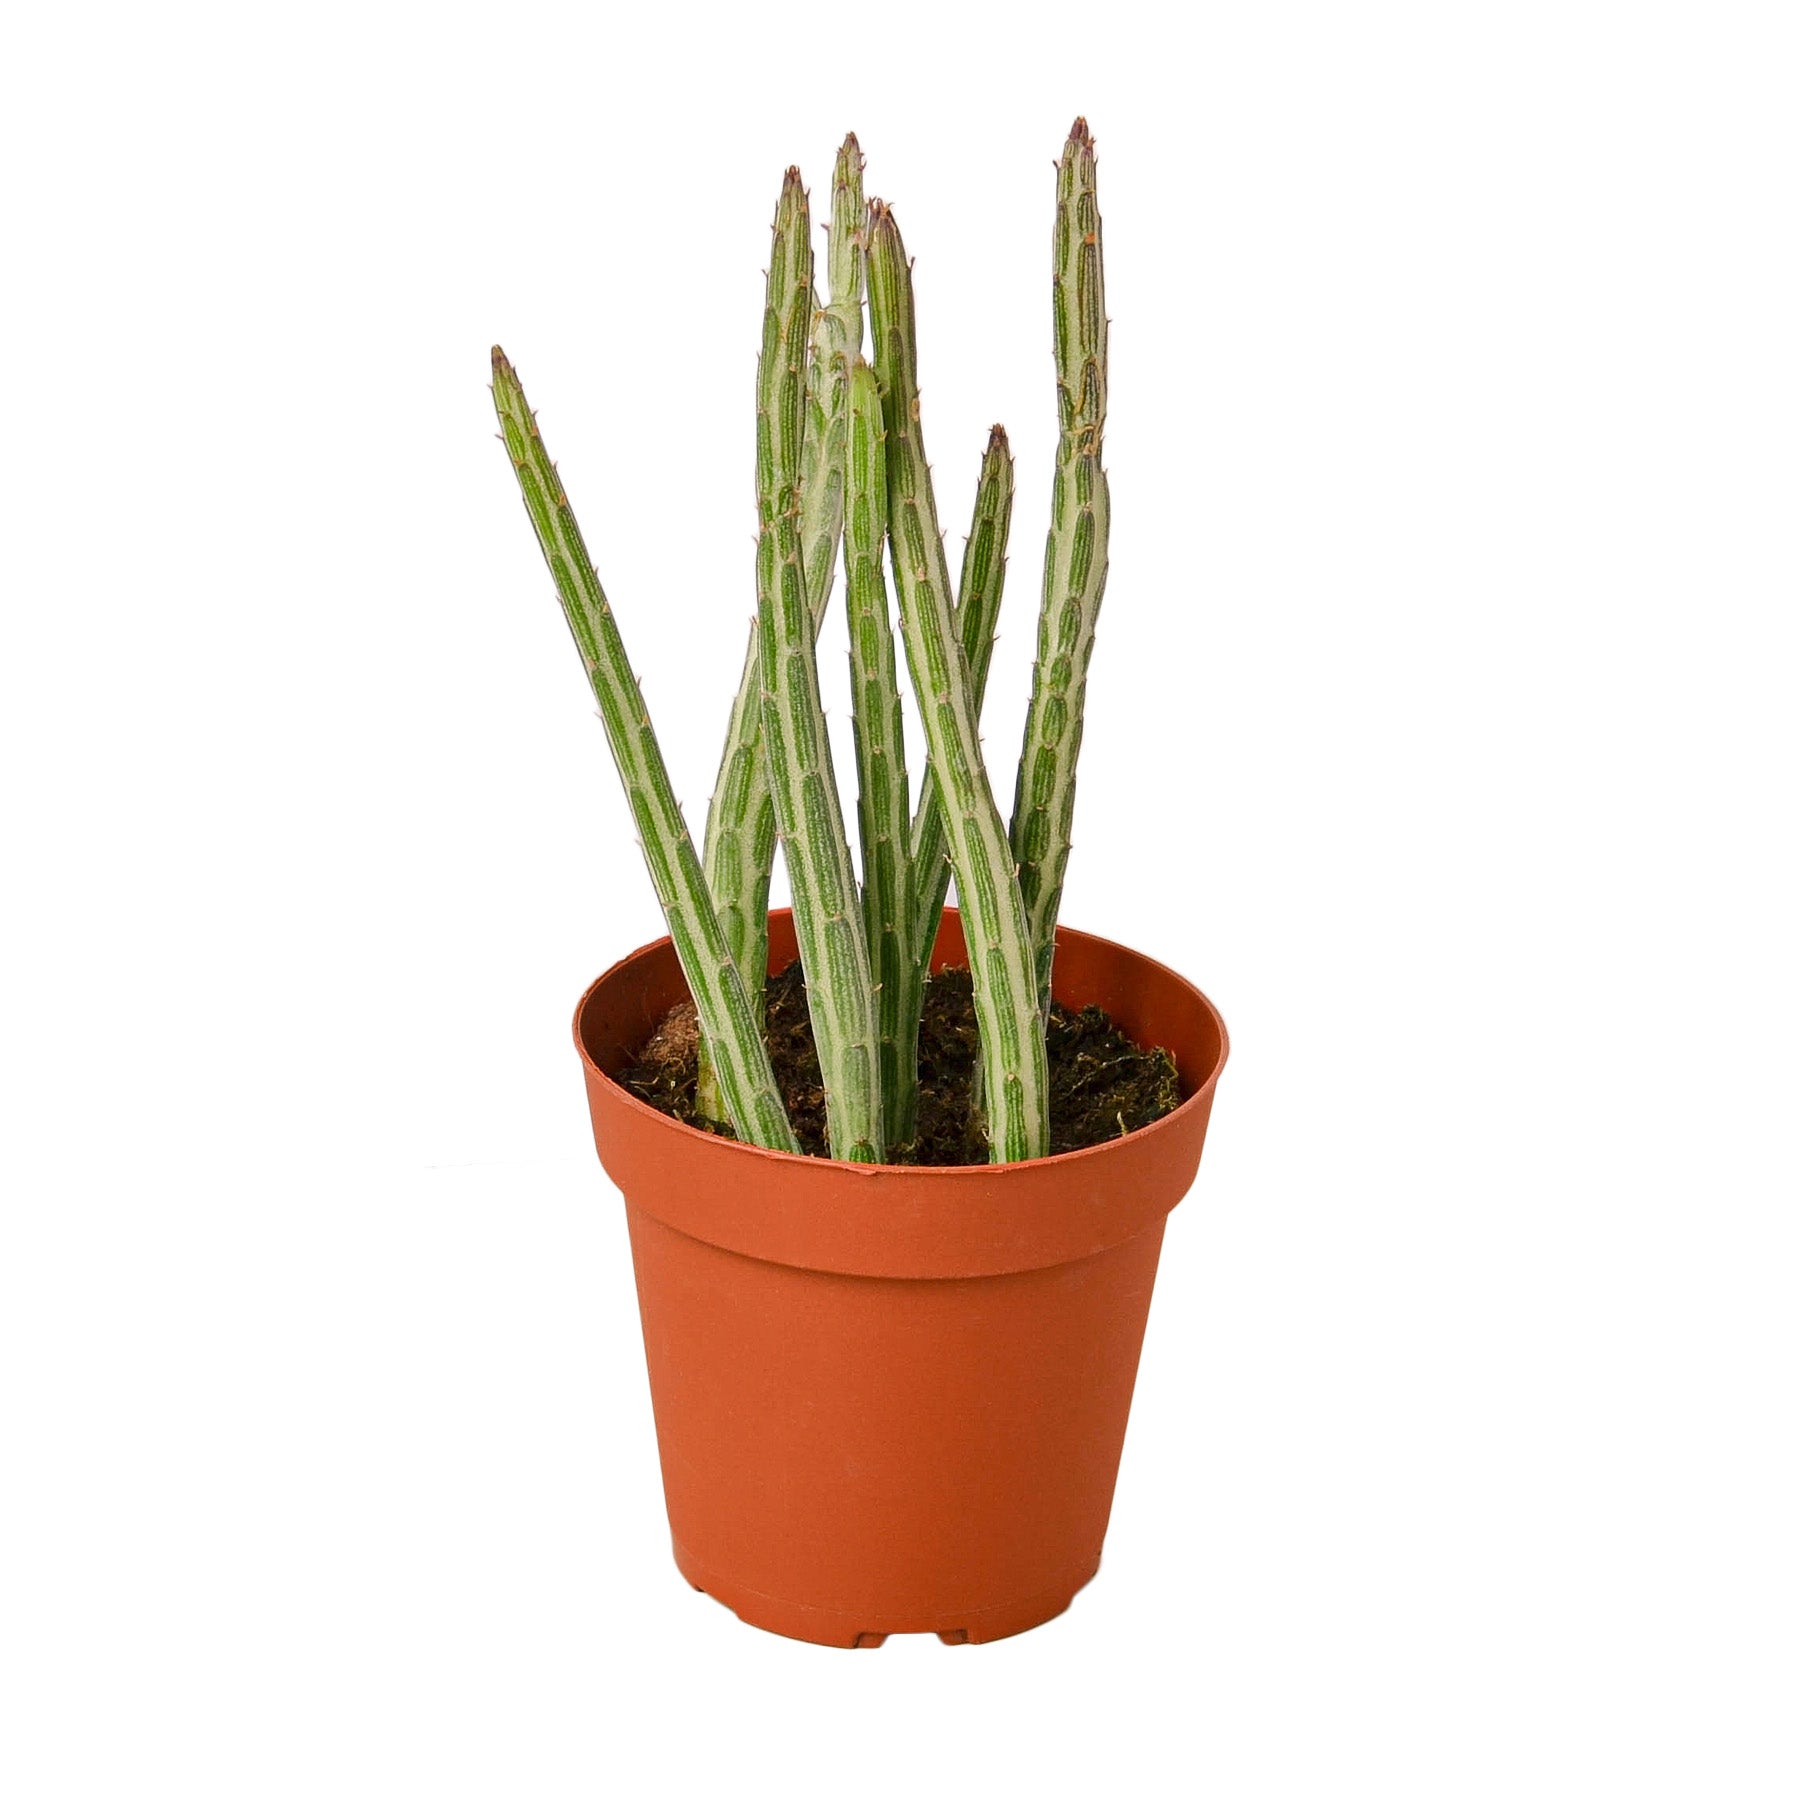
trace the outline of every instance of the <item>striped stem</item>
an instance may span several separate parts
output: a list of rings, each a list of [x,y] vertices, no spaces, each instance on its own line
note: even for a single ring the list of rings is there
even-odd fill
[[[776,214],[757,379],[758,633],[762,682],[761,729],[773,800],[793,890],[795,926],[825,1093],[831,1154],[839,1159],[879,1163],[884,1153],[875,996],[858,890],[835,780],[815,657],[815,630],[805,573],[800,485],[807,382],[806,353],[813,301],[809,212],[798,170],[789,168]]]
[[[863,874],[863,914],[876,988],[880,1075],[884,1118],[889,1145],[909,1144],[915,1134],[918,1096],[918,1041],[924,973],[914,945],[914,875],[903,725],[887,584],[881,560],[888,516],[880,392],[873,370],[858,357],[851,379],[844,540],[846,613],[849,627],[854,732],[859,776],[858,807]]]
[[[1088,669],[1108,568],[1109,488],[1101,460],[1106,407],[1107,338],[1100,221],[1096,198],[1094,146],[1084,119],[1075,120],[1059,165],[1053,249],[1053,313],[1060,427],[1033,684],[1019,765],[1010,837],[1034,944],[1039,1010],[1048,1014],[1055,931],[1069,849]]]
[[[1006,571],[1006,549],[1014,491],[1013,464],[1005,429],[994,425],[980,474],[971,526],[961,566],[956,617],[959,637],[970,666],[977,717],[984,701]],[[945,843],[942,807],[935,784],[927,781],[914,817],[912,838],[917,900],[914,942],[922,975],[927,972],[950,881],[951,868]]]
[[[962,903],[988,1103],[989,1159],[1001,1163],[1041,1156],[1048,1151],[1048,1087],[1043,1026],[1036,1006],[1031,939],[1009,845],[982,760],[969,661],[956,632],[948,572],[920,429],[911,272],[892,213],[878,201],[871,204],[867,244],[871,322],[886,428],[890,547],[908,662],[930,753],[932,778],[942,790],[951,858]]]
[[[777,834],[760,736],[761,682],[757,626],[753,617],[744,670],[730,712],[725,748],[708,813],[704,853],[704,874],[716,904],[727,949],[759,1014],[767,968],[767,913]],[[710,1053],[704,1049],[699,1062],[696,1108],[702,1118],[717,1119],[723,1106],[723,1096]]]
[[[855,134],[847,135],[834,166],[831,220],[827,236],[830,301],[813,316],[807,377],[807,410],[801,449],[802,529],[809,590],[815,600],[815,612],[823,614],[837,557],[845,504],[845,460],[849,420],[848,401],[851,367],[861,352],[863,332],[862,158]]]
[[[802,516],[808,596],[816,636],[829,596],[842,520],[842,469],[849,362],[860,349],[863,283],[860,238],[863,210],[861,152],[852,133],[838,151],[828,243],[831,301],[813,320],[807,420],[803,433]],[[761,680],[757,626],[753,619],[739,687],[733,701],[722,759],[707,817],[705,867],[733,957],[759,1007],[766,973],[768,898],[776,846],[776,823],[760,736]],[[696,1106],[704,1117],[716,1116],[719,1099],[708,1056],[702,1053]]]
[[[532,523],[600,710],[607,740],[635,819],[644,855],[691,995],[731,1122],[741,1139],[767,1148],[796,1152],[799,1148],[776,1087],[764,1042],[761,1020],[733,961],[612,612],[516,374],[498,346],[493,349],[493,394],[502,433]]]

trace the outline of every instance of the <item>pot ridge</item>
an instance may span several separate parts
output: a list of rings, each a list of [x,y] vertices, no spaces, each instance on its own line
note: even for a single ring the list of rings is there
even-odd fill
[[[1185,1099],[1174,1113],[1105,1144],[1027,1162],[947,1168],[863,1165],[767,1150],[698,1130],[649,1106],[616,1081],[668,1007],[689,997],[671,942],[666,936],[623,959],[592,983],[576,1009],[572,1030],[584,1067],[596,1147],[607,1173],[639,1209],[686,1236],[747,1257],[830,1273],[899,1279],[977,1278],[1055,1266],[1099,1254],[1142,1233],[1179,1203],[1197,1172],[1217,1080],[1230,1049],[1223,1019],[1202,992],[1166,966],[1108,940],[1058,926],[1055,977],[1056,998],[1072,1008],[1098,1003],[1138,1042],[1170,1049],[1180,1070]],[[934,970],[967,960],[958,913],[946,907],[932,960]],[[796,954],[791,912],[770,912],[770,969],[782,968]]]

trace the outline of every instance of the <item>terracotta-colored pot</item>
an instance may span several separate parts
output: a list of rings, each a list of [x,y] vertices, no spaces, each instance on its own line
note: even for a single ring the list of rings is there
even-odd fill
[[[633,954],[593,983],[575,1016],[599,1157],[625,1197],[675,1561],[688,1580],[761,1628],[830,1646],[872,1646],[892,1632],[934,1632],[954,1644],[1005,1637],[1053,1618],[1098,1569],[1166,1216],[1193,1182],[1227,1042],[1223,1020],[1200,992],[1163,966],[1099,938],[1059,929],[1054,991],[1067,1006],[1100,1003],[1133,1038],[1174,1052],[1188,1098],[1165,1119],[1099,1147],[1027,1163],[950,1169],[871,1167],[765,1151],[691,1129],[641,1102],[614,1081],[686,986],[667,938]],[[966,961],[958,915],[946,909],[933,965]],[[796,954],[790,914],[770,919],[771,969]]]

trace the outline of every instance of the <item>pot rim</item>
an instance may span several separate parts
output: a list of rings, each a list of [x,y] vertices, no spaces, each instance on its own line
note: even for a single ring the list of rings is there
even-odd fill
[[[1193,996],[1209,1016],[1218,1038],[1218,1053],[1209,1072],[1171,1112],[1145,1126],[1099,1144],[1019,1162],[935,1166],[889,1163],[868,1164],[770,1149],[704,1131],[648,1104],[592,1060],[582,1034],[582,1016],[599,991],[628,965],[673,947],[667,934],[628,953],[595,978],[584,991],[573,1013],[572,1032],[575,1046],[587,1073],[605,1082],[616,1097],[646,1121],[746,1157],[765,1159],[772,1165],[797,1165],[816,1170],[823,1166],[854,1178],[941,1182],[972,1181],[989,1182],[1012,1171],[1072,1168],[1117,1154],[1121,1145],[1142,1145],[1154,1137],[1185,1131],[1197,1110],[1210,1107],[1213,1091],[1231,1050],[1223,1015],[1201,989],[1167,965],[1116,941],[1057,924],[1058,946],[1075,939],[1125,954]],[[792,908],[770,908],[770,920],[789,917]],[[945,917],[958,916],[958,908],[945,907]]]

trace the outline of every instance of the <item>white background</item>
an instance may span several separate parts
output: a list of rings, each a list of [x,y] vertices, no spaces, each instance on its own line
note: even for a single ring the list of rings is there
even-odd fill
[[[0,1786],[10,1795],[576,1795],[616,1791],[1791,1796],[1800,1785],[1794,810],[1800,301],[1794,36],[1776,5],[981,6],[853,9],[37,7],[12,18],[1,64],[8,431],[4,434],[4,1202],[0,1263]],[[599,729],[491,426],[486,352],[498,338],[518,363],[602,568],[692,820],[702,817],[752,604],[751,387],[768,216],[790,160],[823,192],[837,139],[854,126],[917,259],[926,434],[958,539],[987,425],[1012,427],[1021,493],[987,739],[1006,795],[1023,711],[1053,425],[1047,281],[1052,159],[1078,109],[1099,138],[1112,334],[1113,571],[1095,662],[1066,918],[1173,962],[1214,995],[1235,1035],[1201,1179],[1170,1230],[1103,1574],[1053,1626],[983,1650],[912,1639],[845,1656],[754,1633],[684,1586],[669,1563],[622,1214],[593,1160],[567,1015],[594,972],[661,929]],[[844,711],[837,611],[824,668]]]

